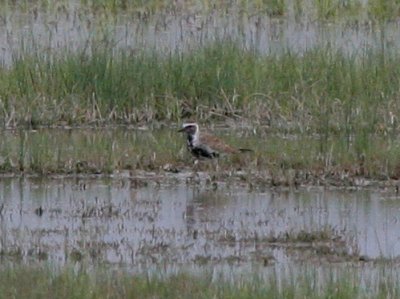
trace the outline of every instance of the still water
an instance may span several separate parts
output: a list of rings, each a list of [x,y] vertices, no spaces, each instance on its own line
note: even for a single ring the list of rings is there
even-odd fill
[[[374,260],[396,260],[400,255],[400,200],[393,192],[378,190],[329,190],[322,188],[313,188],[297,190],[280,190],[250,191],[240,185],[227,187],[222,184],[216,190],[205,185],[193,186],[183,182],[163,185],[150,182],[144,186],[136,179],[129,178],[111,179],[55,179],[1,178],[0,183],[0,252],[2,261],[13,262],[46,261],[60,265],[83,262],[94,265],[103,264],[126,267],[137,272],[154,266],[177,267],[193,266],[200,267],[234,265],[238,268],[247,268],[256,266],[281,268],[297,262],[313,264],[355,262]]]
[[[236,41],[245,48],[254,50],[266,54],[278,54],[283,52],[302,53],[315,48],[330,48],[357,56],[376,50],[381,51],[396,50],[400,47],[399,28],[398,22],[387,22],[382,27],[371,21],[357,21],[350,17],[347,22],[340,18],[325,22],[307,15],[297,18],[291,10],[283,17],[271,17],[264,13],[240,13],[237,7],[228,12],[214,11],[203,13],[192,11],[177,13],[158,13],[143,17],[139,14],[101,14],[86,7],[80,7],[79,1],[70,1],[69,4],[60,5],[59,9],[44,11],[32,8],[27,10],[11,9],[0,11],[0,40],[1,44],[0,63],[9,66],[22,53],[47,55],[53,52],[70,53],[70,52],[89,53],[91,48],[101,46],[133,53],[144,49],[157,51],[166,54],[192,50],[216,41]]]

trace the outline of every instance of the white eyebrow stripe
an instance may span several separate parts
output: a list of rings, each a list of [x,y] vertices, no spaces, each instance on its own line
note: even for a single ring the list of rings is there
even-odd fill
[[[192,126],[197,126],[197,124],[195,123],[185,123],[184,122],[183,127]]]

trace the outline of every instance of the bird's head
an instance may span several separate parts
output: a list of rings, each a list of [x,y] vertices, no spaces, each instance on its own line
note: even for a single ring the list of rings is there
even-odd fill
[[[187,134],[188,135],[197,135],[198,131],[199,131],[199,127],[197,123],[184,123],[182,127],[178,132],[183,132]]]

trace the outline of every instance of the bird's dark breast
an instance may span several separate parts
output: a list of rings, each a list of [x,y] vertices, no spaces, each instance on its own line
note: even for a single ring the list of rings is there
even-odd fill
[[[208,158],[213,159],[211,158],[216,158],[220,155],[216,152],[211,152],[206,150],[202,148],[196,147],[192,147],[190,150],[193,155],[197,158]]]
[[[201,144],[197,146],[194,146],[193,141],[193,136],[189,135],[187,141],[187,147],[190,152],[197,158],[208,158],[212,159],[213,158],[217,158],[219,155],[219,153],[215,151],[214,151],[209,147],[207,145]]]

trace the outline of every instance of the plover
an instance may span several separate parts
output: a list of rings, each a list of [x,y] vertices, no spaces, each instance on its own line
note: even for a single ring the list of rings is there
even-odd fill
[[[187,136],[187,147],[190,152],[197,158],[214,158],[219,157],[220,154],[233,154],[243,152],[249,152],[253,150],[247,149],[243,149],[235,148],[225,143],[217,137],[215,136],[204,133],[200,133],[199,126],[197,123],[184,123],[182,128],[178,132],[185,132]]]

